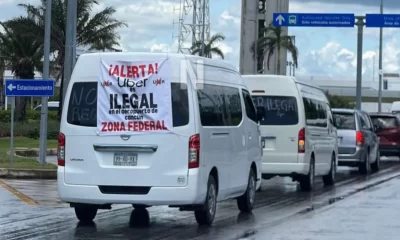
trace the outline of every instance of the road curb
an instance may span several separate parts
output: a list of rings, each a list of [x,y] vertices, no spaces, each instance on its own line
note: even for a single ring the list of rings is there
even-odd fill
[[[53,180],[57,179],[57,170],[55,169],[18,169],[0,168],[0,178],[19,179],[42,179]]]
[[[24,157],[39,157],[40,151],[39,149],[25,148],[16,148],[14,152],[15,156]],[[53,149],[47,149],[46,152],[46,156],[57,156],[57,149],[55,148]],[[10,154],[9,151],[8,154]]]

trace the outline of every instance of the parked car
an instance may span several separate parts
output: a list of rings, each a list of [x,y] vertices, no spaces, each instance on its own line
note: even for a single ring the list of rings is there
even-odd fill
[[[400,119],[398,114],[384,113],[369,113],[370,117],[371,118],[376,130],[376,132],[379,138],[379,142],[380,154],[382,156],[393,156],[400,157]]]
[[[48,104],[48,111],[58,111],[59,107],[59,101],[49,101]],[[41,106],[43,105],[39,104],[40,105],[36,106],[33,110],[37,111],[41,111]]]
[[[315,176],[323,176],[324,185],[334,185],[338,153],[336,131],[327,97],[321,89],[311,84],[306,83],[289,76],[265,75],[242,75],[251,93],[253,100],[260,113],[264,111],[264,117],[260,123],[263,150],[262,171],[262,178],[267,179],[277,176],[288,176],[299,182],[302,189],[308,191],[313,189]]]
[[[79,221],[90,222],[96,217],[98,209],[111,209],[112,204],[132,204],[137,211],[145,211],[148,206],[165,205],[185,211],[193,211],[197,222],[201,225],[210,225],[214,220],[217,202],[236,198],[238,209],[243,212],[251,212],[254,205],[256,190],[261,186],[261,155],[260,136],[257,113],[249,92],[236,68],[224,62],[190,55],[163,53],[94,53],[81,55],[76,64],[66,93],[61,122],[58,149],[58,192],[61,200],[71,204]],[[193,73],[199,65],[204,76],[197,80]]]
[[[339,166],[343,166],[358,167],[361,174],[368,174],[371,168],[374,171],[379,171],[380,164],[379,143],[379,139],[374,130],[374,126],[370,118],[366,112],[354,109],[332,109],[333,114],[337,129],[339,150]]]

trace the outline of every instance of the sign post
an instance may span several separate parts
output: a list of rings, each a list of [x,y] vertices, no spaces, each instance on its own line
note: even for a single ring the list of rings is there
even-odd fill
[[[14,120],[15,102],[15,97],[11,97],[11,115],[10,138],[10,167],[11,169],[14,168]]]
[[[11,121],[10,154],[10,168],[13,168],[14,158],[14,121],[15,101],[15,97],[49,97],[54,96],[55,90],[55,80],[23,79],[5,79],[5,93],[6,97],[11,97],[12,102],[11,111]],[[45,160],[41,163],[45,165]],[[46,112],[49,109],[45,109]]]
[[[356,90],[356,109],[361,110],[362,94],[362,64],[363,34],[363,28],[365,24],[364,21],[365,17],[363,16],[357,16],[357,22],[356,24],[358,29],[357,40],[357,61]]]
[[[381,14],[366,14],[366,27],[375,28],[380,28],[380,34],[379,39],[380,37],[379,52],[379,70],[380,72],[379,77],[378,100],[379,98],[378,105],[378,112],[381,112],[382,98],[382,84],[383,80],[382,71],[383,71],[382,66],[382,33],[382,29],[385,28],[399,28],[400,26],[400,15],[398,14],[383,14],[383,5],[381,1]]]

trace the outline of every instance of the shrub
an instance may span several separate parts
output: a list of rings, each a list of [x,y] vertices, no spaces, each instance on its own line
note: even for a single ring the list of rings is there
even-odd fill
[[[10,123],[11,121],[11,110],[1,110],[0,113],[0,122],[3,123]],[[26,120],[37,120],[39,121],[41,117],[41,113],[40,111],[28,110],[26,112]],[[51,111],[52,112],[48,112],[48,121],[58,121],[58,116],[57,112]]]
[[[40,138],[40,121],[38,120],[29,120],[26,122],[15,122],[14,125],[14,136],[21,136],[36,139]],[[59,131],[60,125],[58,121],[50,120],[48,120],[48,125],[47,139],[57,139]],[[10,123],[6,124],[2,123],[4,124],[0,124],[0,137],[9,137],[11,136],[11,132]]]

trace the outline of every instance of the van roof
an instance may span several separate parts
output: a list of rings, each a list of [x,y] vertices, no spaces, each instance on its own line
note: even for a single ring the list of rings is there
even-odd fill
[[[170,71],[171,81],[176,82],[182,82],[182,70],[185,68],[190,77],[184,80],[196,81],[197,79],[203,83],[208,81],[213,82],[220,82],[245,86],[245,84],[239,73],[238,69],[222,60],[206,58],[194,55],[190,55],[177,53],[160,53],[138,52],[102,52],[100,53],[92,53],[82,54],[79,58],[74,68],[72,75],[70,84],[82,81],[97,81],[100,73],[99,66],[102,61],[109,62],[115,62],[119,61],[126,62],[151,61],[157,59],[161,61],[164,59],[168,59],[170,67]],[[199,70],[203,72],[203,74],[198,74]]]
[[[302,80],[302,81],[297,80],[295,77],[291,76],[280,75],[264,74],[252,75],[248,74],[250,75],[243,75],[241,76],[245,79],[251,79],[255,80],[260,79],[266,79],[270,80],[274,79],[282,81],[287,81],[295,83],[297,83],[308,86],[309,87],[315,88],[323,91],[320,87],[311,82]]]
[[[126,60],[130,58],[139,59],[145,57],[167,57],[177,59],[184,59],[194,61],[204,61],[204,65],[209,65],[227,69],[233,71],[238,72],[238,69],[220,59],[216,59],[206,58],[195,55],[176,53],[163,53],[141,52],[100,52],[98,53],[85,53],[80,55],[79,59],[89,60],[90,59],[94,59],[98,60],[100,58],[104,57],[110,60]]]

